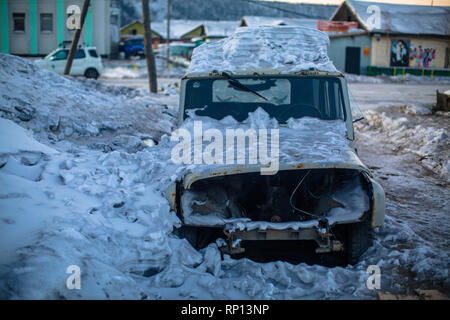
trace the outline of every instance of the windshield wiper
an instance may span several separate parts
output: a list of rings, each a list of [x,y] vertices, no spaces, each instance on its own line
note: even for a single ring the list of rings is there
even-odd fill
[[[252,93],[265,100],[268,101],[268,99],[261,95],[257,92],[253,90],[241,83],[236,79],[232,77],[227,73],[226,72],[222,72],[222,75],[228,79],[228,83],[233,86]]]

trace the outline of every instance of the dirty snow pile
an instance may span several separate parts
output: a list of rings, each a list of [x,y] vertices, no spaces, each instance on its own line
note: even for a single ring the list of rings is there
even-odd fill
[[[52,72],[41,69],[31,62],[11,55],[0,54],[0,82],[1,86],[0,103],[0,116],[20,123],[24,127],[33,131],[38,139],[59,144],[70,142],[79,145],[87,145],[97,148],[99,143],[104,143],[103,148],[115,150],[120,147],[136,150],[140,150],[144,147],[143,139],[158,139],[164,134],[170,132],[173,127],[173,120],[176,115],[176,99],[172,101],[172,105],[167,105],[167,101],[162,102],[159,95],[149,95],[146,90],[136,90],[120,87],[105,87],[94,81],[73,81],[69,78],[60,76]]]
[[[293,73],[305,70],[316,70],[332,72],[338,72],[327,55],[328,37],[324,32],[304,27],[270,26],[259,26],[255,27],[238,28],[233,35],[222,40],[206,43],[194,49],[192,60],[187,73],[191,75],[203,73],[228,71],[236,74],[253,72],[266,73]]]
[[[105,67],[100,77],[108,79],[129,79],[148,78],[146,60],[144,59],[140,59],[138,60],[105,61],[104,64]],[[169,69],[166,64],[166,60],[160,57],[156,56],[155,59],[158,77],[171,78],[180,78],[186,73],[186,68],[179,63],[174,62]]]
[[[400,83],[404,82],[409,83],[421,83],[426,84],[430,83],[441,84],[450,84],[450,77],[440,76],[435,76],[432,78],[429,76],[416,76],[418,75],[407,74],[403,77],[401,74],[396,76],[388,75],[381,75],[373,76],[350,74],[345,73],[345,77],[349,83]]]
[[[396,116],[391,113],[368,110],[364,114],[367,121],[357,124],[357,128],[362,132],[372,131],[374,130],[391,142],[393,150],[399,153],[412,153],[416,155],[420,164],[429,170],[437,174],[447,181],[450,181],[450,143],[448,134],[448,127],[427,126],[415,119],[421,117],[431,117],[429,109],[421,106],[405,106],[401,108],[402,114]],[[433,116],[448,118],[448,114],[439,116]]]
[[[106,67],[103,72],[101,76],[102,78],[111,79],[129,79],[146,78],[147,76],[147,70],[143,68],[139,68],[134,69],[132,66],[128,67],[129,66],[122,67],[124,66],[120,66],[116,67]]]
[[[405,225],[387,216],[386,225],[376,232],[374,244],[356,266],[328,268],[320,265],[292,264],[284,262],[256,263],[247,259],[234,260],[226,255],[222,261],[216,243],[198,252],[184,239],[177,238],[171,231],[181,223],[170,209],[163,192],[167,185],[185,172],[186,168],[170,162],[170,153],[174,144],[167,135],[162,135],[157,146],[130,150],[126,146],[114,149],[104,147],[110,139],[105,123],[114,131],[128,130],[129,136],[139,138],[143,132],[156,139],[151,133],[164,131],[158,126],[171,126],[172,122],[157,110],[164,101],[170,106],[173,96],[156,96],[97,85],[95,81],[75,81],[37,68],[25,60],[9,56],[0,56],[0,106],[2,110],[0,124],[0,298],[68,299],[301,299],[376,298],[376,290],[366,289],[367,267],[375,263],[382,268],[382,287],[389,291],[405,292],[424,283],[450,291],[448,254],[430,247]],[[81,273],[81,289],[69,290],[65,282],[71,274],[66,272],[71,265],[79,266]],[[143,110],[160,118],[148,121]],[[72,128],[72,134],[65,134],[66,128]],[[54,123],[58,128],[49,128]],[[55,114],[59,120],[54,122]]]

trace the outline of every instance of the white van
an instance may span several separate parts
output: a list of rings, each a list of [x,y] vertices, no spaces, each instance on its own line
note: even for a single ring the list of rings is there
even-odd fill
[[[80,47],[76,53],[72,65],[70,75],[77,76],[84,76],[88,78],[92,78],[97,79],[100,75],[103,69],[101,58],[98,54],[95,47]],[[69,51],[69,48],[58,48],[50,53],[43,59],[36,60],[35,63],[41,67],[63,75]]]

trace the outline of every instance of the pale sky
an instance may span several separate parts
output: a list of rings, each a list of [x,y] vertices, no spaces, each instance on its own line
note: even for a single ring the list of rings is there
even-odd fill
[[[375,0],[370,2],[383,2],[387,3],[406,4],[424,5],[445,6],[450,6],[450,0]],[[337,5],[341,4],[344,0],[267,0],[270,1],[279,1],[295,3],[309,3],[328,4],[332,4]]]

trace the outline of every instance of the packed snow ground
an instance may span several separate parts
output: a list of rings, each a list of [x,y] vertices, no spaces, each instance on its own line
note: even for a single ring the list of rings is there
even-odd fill
[[[429,76],[418,76],[410,74],[405,74],[405,76],[399,75],[395,76],[385,75],[372,76],[349,74],[345,74],[346,79],[350,83],[377,83],[405,83],[438,84],[450,84],[450,77],[436,76],[432,78]]]
[[[103,62],[105,67],[101,75],[102,78],[109,79],[137,79],[148,78],[146,60],[137,58],[136,59],[124,60],[104,60]],[[175,78],[180,78],[186,73],[186,68],[178,64],[172,64],[171,68],[167,68],[166,59],[156,56],[155,60],[158,77]]]
[[[406,105],[402,107],[395,107],[380,109],[376,111],[370,109],[364,113],[366,119],[364,125],[357,125],[360,132],[377,132],[379,136],[385,137],[391,143],[390,148],[397,153],[410,153],[417,156],[417,162],[425,168],[439,176],[448,183],[450,183],[450,142],[448,134],[449,126],[449,114],[441,113],[435,116],[431,116],[431,110],[424,107]],[[428,121],[428,126],[424,126],[424,116],[433,117],[435,121]]]
[[[215,243],[200,251],[193,249],[186,240],[177,238],[171,231],[180,223],[162,194],[164,187],[184,171],[169,162],[171,142],[166,134],[172,130],[175,120],[177,95],[150,95],[147,91],[108,87],[93,81],[78,81],[41,70],[25,60],[7,55],[0,55],[0,134],[0,298],[85,299],[180,299],[373,299],[378,291],[366,289],[366,268],[373,264],[380,265],[382,273],[382,291],[405,292],[418,288],[435,288],[450,293],[449,268],[448,223],[438,226],[440,219],[448,219],[448,191],[438,186],[441,209],[431,210],[436,220],[429,225],[431,229],[424,236],[417,227],[428,217],[423,210],[416,212],[416,217],[423,220],[414,224],[398,213],[414,213],[415,208],[410,202],[403,208],[396,198],[406,194],[387,193],[389,200],[385,225],[375,232],[374,244],[364,255],[360,263],[354,266],[328,268],[320,265],[294,264],[283,262],[258,263],[247,259],[234,260],[226,256],[222,261]],[[66,285],[66,268],[77,264],[81,269],[81,290],[67,290]],[[362,146],[370,151],[384,139],[383,135],[378,136],[379,126],[359,129],[372,140],[363,140]],[[421,178],[408,175],[408,183],[426,184]],[[373,166],[387,157],[367,158]],[[147,147],[148,139],[160,142],[157,146]],[[398,161],[396,154],[389,154],[391,162]],[[410,140],[406,135],[399,143],[408,144]],[[428,194],[429,205],[437,205]],[[440,233],[433,236],[433,227]]]

